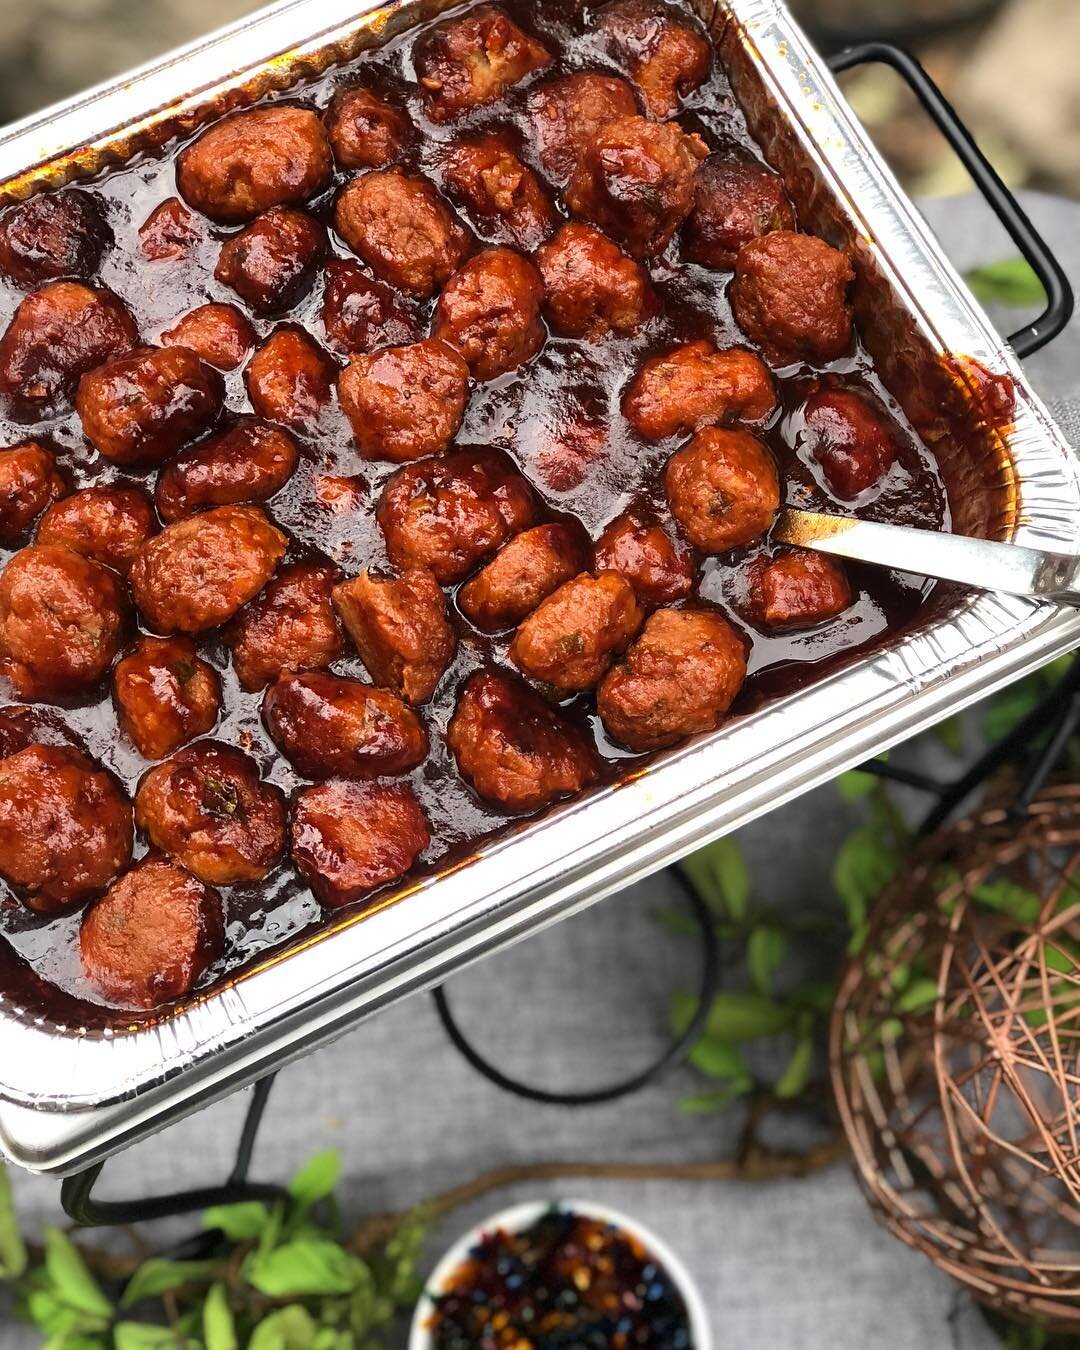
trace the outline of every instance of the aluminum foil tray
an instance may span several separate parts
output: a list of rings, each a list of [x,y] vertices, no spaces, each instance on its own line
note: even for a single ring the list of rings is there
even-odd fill
[[[451,872],[410,888],[404,898],[369,915],[351,916],[279,953],[155,1025],[92,1034],[51,1024],[0,995],[0,1141],[11,1158],[32,1169],[62,1172],[82,1167],[336,1036],[367,1014],[650,873],[1044,663],[1080,642],[1080,616],[1016,599],[958,596],[939,589],[911,629],[851,666],[665,756],[628,781],[517,829]],[[820,59],[777,0],[725,0],[704,12],[756,139],[784,177],[803,221],[854,255],[859,326],[887,384],[892,374],[914,395],[900,401],[942,465],[957,530],[1071,552],[1080,552],[1080,476],[1073,453],[853,117]],[[17,126],[0,139],[0,200],[96,172],[197,126],[204,118],[315,74],[447,7],[429,0],[400,0],[386,7],[346,0],[289,0],[143,69]],[[1014,423],[996,431],[982,420],[979,372],[1010,377],[1017,391]]]

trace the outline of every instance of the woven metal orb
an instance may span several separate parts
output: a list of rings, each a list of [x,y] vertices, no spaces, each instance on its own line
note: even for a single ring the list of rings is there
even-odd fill
[[[933,837],[918,850],[881,899],[862,951],[844,972],[831,1026],[830,1062],[834,1091],[859,1178],[878,1217],[888,1229],[968,1287],[978,1299],[1011,1317],[1042,1320],[1051,1330],[1080,1331],[1080,785],[1048,789],[1036,799],[1026,820],[1011,821],[1004,810],[989,810]]]

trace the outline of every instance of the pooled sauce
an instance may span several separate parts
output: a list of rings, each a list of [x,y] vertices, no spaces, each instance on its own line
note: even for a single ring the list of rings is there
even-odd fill
[[[664,309],[639,335],[591,344],[550,334],[538,356],[525,367],[474,388],[453,448],[492,447],[508,452],[544,500],[551,516],[574,515],[595,539],[607,523],[635,502],[649,502],[668,518],[659,474],[685,436],[645,443],[619,411],[624,386],[648,356],[703,337],[722,347],[746,343],[727,300],[731,274],[681,261],[678,235],[664,253],[647,264]],[[788,505],[938,529],[948,527],[946,497],[936,466],[875,374],[858,340],[846,356],[822,368],[796,365],[775,371],[780,406],[760,435],[776,457]],[[749,642],[749,675],[731,713],[737,715],[808,684],[910,622],[929,591],[922,579],[851,567],[853,604],[835,619],[804,631],[775,635],[754,630],[736,608],[748,564],[764,547],[759,544],[700,560],[692,597],[720,608]],[[510,126],[520,130],[535,168],[525,97],[538,80],[581,69],[621,72],[581,23],[581,10],[559,0],[536,9],[513,0],[505,8],[555,56],[552,64],[493,104],[438,126],[424,117],[411,54],[421,26],[310,84],[267,97],[320,109],[358,77],[405,109],[420,132],[402,165],[441,184],[440,151],[463,131]],[[237,296],[212,277],[220,245],[233,232],[192,213],[200,238],[189,258],[150,262],[139,253],[139,228],[163,201],[176,196],[175,159],[183,141],[158,158],[142,158],[85,185],[101,199],[115,237],[95,279],[127,302],[145,343],[153,343],[184,314],[209,300],[236,304]],[[349,576],[387,562],[374,511],[383,483],[397,465],[362,460],[336,400],[313,439],[303,440],[301,466],[266,511],[291,540],[285,564],[315,555],[332,558]],[[432,839],[411,879],[445,867],[509,824],[507,814],[480,800],[460,777],[443,735],[467,674],[486,664],[506,667],[510,633],[490,637],[472,628],[450,605],[460,639],[456,657],[421,715],[431,735],[431,754],[408,778],[429,820]],[[9,892],[0,907],[0,982],[9,995],[60,1022],[98,1028],[147,1018],[107,1008],[83,980],[77,955],[81,911],[55,916],[34,914]],[[826,375],[875,395],[895,419],[896,461],[876,486],[849,503],[831,497],[817,463],[802,449],[802,405],[808,385]],[[224,888],[228,941],[224,956],[205,976],[202,989],[326,920],[323,910],[286,861],[261,883]],[[270,740],[260,717],[261,694],[241,691],[221,635],[197,634],[198,650],[221,674],[224,707],[213,737],[249,751],[266,779],[290,795],[303,782]],[[92,695],[56,707],[76,740],[133,794],[148,764],[120,732],[107,683]],[[136,483],[151,490],[154,475],[122,472],[91,449],[74,412],[30,424],[0,417],[0,445],[13,445],[33,434],[50,438],[73,485]],[[714,61],[710,78],[686,99],[678,120],[715,150],[757,155],[726,77]],[[646,761],[605,738],[591,693],[569,699],[560,710],[594,734],[609,783]],[[285,318],[322,341],[321,282]],[[338,171],[329,188],[304,208],[330,226],[334,200],[351,175]],[[227,415],[250,412],[241,370],[226,374]],[[0,327],[6,325],[24,293],[0,280]],[[434,302],[403,301],[425,333]],[[360,660],[352,656],[333,665],[335,673],[368,679]],[[331,255],[356,260],[330,229]],[[282,324],[252,318],[260,340]],[[10,689],[0,689],[0,704],[14,701]],[[400,903],[424,905],[422,892]]]

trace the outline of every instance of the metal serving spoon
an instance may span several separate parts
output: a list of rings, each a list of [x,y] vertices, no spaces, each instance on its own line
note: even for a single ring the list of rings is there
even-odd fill
[[[911,527],[851,519],[785,508],[776,521],[772,537],[786,543],[897,570],[960,583],[979,590],[1000,592],[1080,607],[1080,557]]]

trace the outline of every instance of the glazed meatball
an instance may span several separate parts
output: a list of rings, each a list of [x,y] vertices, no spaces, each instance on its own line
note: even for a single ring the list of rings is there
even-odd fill
[[[819,464],[829,488],[838,497],[849,501],[873,487],[894,462],[896,452],[893,425],[884,407],[870,395],[855,390],[820,385],[809,395],[803,410],[805,430],[802,443],[803,451]]]
[[[557,588],[520,626],[507,654],[521,671],[565,694],[587,689],[597,683],[616,655],[624,649],[642,624],[643,615],[630,582],[615,572],[606,572],[595,575],[583,574]]]
[[[641,508],[634,508],[619,515],[606,526],[594,548],[596,572],[618,572],[629,581],[642,605],[651,608],[670,604],[685,597],[691,590],[694,573],[694,563],[691,555],[672,538],[652,512]]]
[[[739,252],[730,294],[735,317],[745,334],[760,347],[769,360],[781,365],[803,360],[819,364],[839,358],[849,348],[852,337],[852,312],[846,296],[855,274],[847,257],[814,236],[779,230],[747,243]]]
[[[172,197],[158,205],[139,229],[139,249],[143,256],[152,261],[176,261],[190,256],[200,237],[200,230],[192,214],[177,197]]]
[[[292,857],[298,872],[323,904],[334,909],[363,899],[373,891],[404,876],[431,841],[425,814],[411,789],[403,784],[372,784],[341,780],[304,788],[297,795],[291,829]]]
[[[251,324],[238,308],[229,304],[210,303],[198,307],[182,317],[173,327],[161,333],[162,346],[182,346],[194,351],[205,363],[223,371],[230,371],[238,368],[255,345],[257,337]]]
[[[456,649],[457,639],[448,619],[443,593],[429,571],[422,568],[407,569],[400,578],[374,575],[368,570],[334,588],[333,604],[372,679],[415,706],[430,700]]]
[[[487,381],[522,365],[537,354],[546,336],[540,313],[544,295],[543,279],[534,265],[517,252],[506,248],[484,250],[468,261],[450,278],[436,305],[431,335],[458,349],[477,380]]]
[[[225,940],[221,895],[178,866],[161,858],[147,857],[125,874],[88,910],[81,923],[79,939],[82,972],[88,982],[106,1001],[124,1008],[149,1010],[189,994],[204,974],[223,955]]]
[[[49,505],[65,496],[69,489],[51,451],[37,441],[28,441],[0,451],[0,544],[11,544],[26,534],[36,519]]]
[[[604,74],[579,72],[545,81],[529,94],[529,111],[541,161],[546,171],[561,184],[569,178],[583,152],[594,142],[601,128],[614,120],[635,116],[638,110],[633,91],[624,79]]]
[[[147,759],[162,759],[196,737],[213,729],[221,707],[221,684],[215,669],[198,656],[194,643],[183,637],[159,638],[148,636],[141,638],[131,653],[118,662],[114,672],[114,693],[120,724],[140,753]]]
[[[51,709],[25,704],[14,704],[0,708],[0,761],[32,745],[63,746],[73,746],[79,748],[77,739],[62,718]]]
[[[325,285],[321,314],[327,342],[336,349],[347,354],[369,352],[377,348],[411,343],[419,338],[421,330],[395,293],[384,284],[370,279],[358,264],[350,260],[334,259],[325,268]]]
[[[589,544],[583,530],[575,522],[544,524],[522,532],[509,541],[483,569],[461,587],[457,597],[458,607],[474,625],[484,631],[497,631],[515,626],[559,587],[589,567],[591,563]]]
[[[427,732],[417,717],[396,695],[360,682],[320,672],[295,673],[286,671],[268,688],[263,701],[263,718],[276,745],[302,776],[313,779],[336,777],[367,779],[406,773],[424,762],[429,748]]]
[[[406,346],[385,348],[372,354],[356,354],[338,378],[340,404],[350,422],[358,449],[366,459],[405,462],[445,450],[460,426],[469,395],[469,366],[454,348],[434,338]]]
[[[158,479],[156,490],[157,508],[163,520],[171,523],[206,507],[265,502],[282,489],[292,476],[299,461],[299,451],[295,439],[283,428],[257,418],[244,417],[227,429],[185,451],[165,467]]]
[[[126,576],[139,549],[159,531],[153,503],[142,489],[125,486],[92,486],[76,492],[51,506],[39,522],[36,539],[39,545],[62,545]]]
[[[332,399],[337,370],[335,364],[307,334],[297,329],[286,328],[276,332],[257,349],[245,372],[245,382],[250,402],[255,412],[265,419],[282,424],[301,434],[311,435],[316,431],[324,414]]]
[[[60,696],[91,690],[105,674],[119,651],[130,614],[124,585],[112,571],[62,545],[51,544],[25,548],[9,561],[0,576],[0,671],[11,680],[19,694],[27,699]]]
[[[387,480],[377,507],[377,520],[383,534],[389,559],[400,570],[419,566],[429,568],[439,582],[446,585],[461,580],[481,560],[534,521],[538,504],[530,486],[505,456],[491,450],[475,452],[461,451],[400,469]]]
[[[650,116],[660,119],[669,117],[678,111],[682,98],[695,90],[707,79],[711,65],[711,47],[699,24],[687,12],[653,0],[617,0],[601,11],[599,29],[611,54],[624,69],[641,93]]]
[[[416,43],[414,58],[425,114],[439,124],[478,107],[498,101],[506,91],[551,62],[551,55],[538,40],[521,30],[500,6],[482,3],[463,15],[435,26]]]
[[[810,627],[837,616],[853,602],[851,588],[842,566],[833,559],[811,551],[793,548],[779,551],[771,558],[758,560],[750,569],[748,593],[748,617],[758,626],[768,631],[788,631]]]
[[[10,207],[0,214],[0,270],[19,285],[31,287],[65,277],[88,278],[96,272],[106,250],[113,242],[112,232],[105,218],[99,199],[89,192],[77,189],[66,189],[57,192],[40,194]]]
[[[132,350],[138,338],[135,322],[118,297],[105,288],[91,288],[75,282],[59,281],[30,294],[19,305],[0,342],[0,397],[21,417],[39,418],[68,408],[80,376],[109,359]]]
[[[317,195],[329,182],[334,168],[330,146],[320,120],[314,112],[296,107],[277,105],[238,112],[210,127],[180,154],[177,163],[177,186],[186,203],[220,223],[242,223],[275,206],[291,205]]]
[[[739,634],[719,613],[712,611],[660,609],[650,617],[623,659],[606,675],[598,690],[597,707],[606,730],[613,739],[639,752],[661,749],[687,736],[717,728],[743,684],[746,674],[745,646]]]
[[[637,116],[620,118],[599,129],[591,143],[582,152],[565,193],[565,201],[572,214],[595,224],[622,245],[634,258],[645,259],[661,254],[693,206],[695,173],[708,152],[699,136],[685,134],[676,123],[654,123]]]
[[[254,600],[238,614],[227,634],[232,651],[234,668],[243,690],[258,691],[285,670],[311,670],[325,668],[345,654],[342,630],[331,601],[332,591],[341,574],[330,564],[306,562],[283,568]]]
[[[768,369],[758,356],[744,348],[718,349],[708,340],[699,340],[646,360],[628,387],[622,401],[623,414],[642,438],[655,441],[721,421],[763,422],[773,413],[777,402],[776,390]]]
[[[597,229],[576,221],[564,225],[550,242],[540,248],[535,256],[545,287],[544,315],[552,329],[561,335],[595,341],[612,332],[622,337],[635,334],[660,312],[659,301],[646,271]]]
[[[343,169],[369,169],[384,168],[399,159],[414,142],[414,129],[406,113],[368,89],[357,87],[339,90],[324,115],[324,122],[336,163]]]
[[[709,427],[699,433],[669,460],[664,472],[664,488],[671,511],[690,543],[705,553],[717,553],[749,543],[770,529],[780,505],[780,485],[777,467],[767,447],[749,432]]]
[[[469,214],[472,221],[492,242],[514,246],[531,253],[553,232],[559,220],[552,198],[536,173],[522,161],[508,131],[480,133],[452,144],[443,161],[443,179],[446,190]]]
[[[560,798],[573,795],[599,779],[599,761],[591,742],[577,726],[563,718],[521,681],[501,672],[481,671],[472,675],[463,687],[446,733],[446,742],[455,757],[460,773],[480,797],[512,813],[536,811]]]
[[[102,455],[119,465],[157,465],[216,423],[224,404],[225,388],[221,373],[203,363],[196,353],[185,347],[145,348],[109,361],[84,375],[79,383],[76,405],[85,435]]]
[[[284,851],[287,807],[279,789],[261,780],[256,762],[240,749],[213,741],[202,741],[186,747],[147,772],[136,791],[135,823],[146,833],[152,844],[202,880],[213,885],[230,885],[262,879],[279,863]]]
[[[223,506],[171,524],[138,552],[130,574],[132,591],[138,608],[152,626],[162,632],[199,632],[223,624],[259,592],[274,572],[285,551],[287,540],[257,506]]]
[[[320,222],[302,211],[274,206],[223,243],[214,273],[215,279],[233,290],[258,315],[280,314],[295,306],[310,290],[327,247],[326,231]]]
[[[346,185],[335,207],[335,227],[347,244],[377,275],[397,288],[421,298],[432,296],[446,281],[470,252],[471,238],[429,181],[397,170],[368,173]]]
[[[130,861],[133,844],[132,807],[114,779],[73,747],[35,744],[0,761],[0,874],[30,909],[49,914],[81,903],[101,892]]]
[[[711,268],[730,269],[734,267],[738,253],[744,245],[773,231],[795,229],[794,213],[779,176],[755,161],[735,160],[713,153],[700,168],[695,179],[694,206],[682,229],[682,254],[688,260]]]

